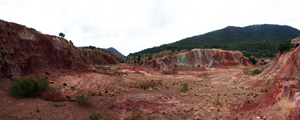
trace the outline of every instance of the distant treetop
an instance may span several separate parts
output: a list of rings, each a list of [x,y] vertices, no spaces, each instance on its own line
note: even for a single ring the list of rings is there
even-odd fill
[[[65,34],[61,32],[60,31],[59,36],[62,38],[66,37],[65,36]]]

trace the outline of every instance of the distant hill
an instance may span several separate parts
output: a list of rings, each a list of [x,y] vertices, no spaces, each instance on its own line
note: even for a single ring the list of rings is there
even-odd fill
[[[161,51],[167,50],[184,49],[190,50],[196,48],[220,48],[226,50],[234,50],[241,51],[244,55],[248,57],[252,55],[258,57],[273,57],[276,52],[277,54],[279,44],[285,40],[294,38],[298,36],[300,32],[299,30],[289,26],[283,25],[278,25],[265,24],[261,25],[254,25],[243,27],[239,27],[229,26],[225,28],[207,33],[202,35],[199,35],[183,39],[173,43],[167,44],[162,45],[158,47],[149,48],[129,55],[135,56],[141,54],[157,53]]]
[[[124,55],[114,48],[112,47],[108,48],[107,50],[112,52],[120,56],[121,57],[126,57]]]

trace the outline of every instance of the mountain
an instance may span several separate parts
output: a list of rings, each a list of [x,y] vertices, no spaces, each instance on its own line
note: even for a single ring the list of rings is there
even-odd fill
[[[125,55],[124,55],[114,48],[112,47],[108,48],[107,50],[112,52],[116,54],[121,57],[125,57]]]
[[[261,24],[263,25],[254,25],[243,27],[239,27],[229,26],[225,28],[207,33],[202,35],[199,35],[183,39],[173,43],[167,44],[162,45],[158,47],[149,48],[136,53],[130,54],[135,56],[141,54],[157,53],[161,51],[167,50],[184,49],[190,50],[196,48],[220,48],[226,50],[237,50],[242,52],[247,57],[251,56],[262,57],[274,57],[275,53],[277,53],[279,44],[285,40],[294,38],[298,36],[300,32],[299,30],[289,26],[283,25]]]

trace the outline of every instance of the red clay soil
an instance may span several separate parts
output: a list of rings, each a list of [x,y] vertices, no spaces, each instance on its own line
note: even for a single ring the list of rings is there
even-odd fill
[[[292,105],[292,109],[286,114],[285,115],[285,119],[292,120],[296,120],[300,119],[299,115],[300,109],[299,110],[300,104],[300,85],[298,81],[299,80],[300,66],[300,61],[299,63],[300,55],[300,47],[295,47],[297,48],[292,48],[292,50],[282,53],[284,54],[277,53],[276,58],[266,70],[261,74],[257,76],[256,80],[258,81],[250,83],[253,85],[250,86],[259,86],[263,88],[268,88],[269,86],[273,86],[265,95],[261,96],[257,103],[245,105],[243,109],[247,110],[251,110],[251,109],[257,112],[258,115],[258,111],[264,113],[268,113],[268,110],[277,103],[284,97],[288,97]],[[295,42],[299,41],[299,37],[292,40],[294,41]],[[281,110],[280,107],[279,110]]]
[[[299,47],[293,48],[293,50],[286,52],[283,54],[281,56],[279,52],[276,56],[276,58],[272,65],[261,74],[260,77],[263,77],[267,75],[270,76],[275,76],[290,77],[288,76],[298,77],[300,72],[300,60],[299,62],[300,56],[300,48]],[[296,38],[294,39],[298,39],[300,38]]]
[[[40,98],[43,100],[47,101],[58,102],[65,101],[66,99],[61,96],[55,94],[51,92],[43,92],[42,94],[41,92]]]
[[[85,50],[79,49],[74,46],[65,39],[55,36],[42,34],[42,33],[31,28],[27,28],[26,26],[0,20],[0,78],[4,77],[7,78],[18,78],[18,77],[30,74],[35,74],[49,72],[49,69],[67,69],[77,71],[89,71],[90,67],[86,64],[114,64],[118,63],[115,57],[101,50]]]
[[[147,62],[146,61],[146,65],[149,65],[160,70],[164,70],[173,69],[175,64],[177,65],[190,66],[198,67],[198,65],[205,68],[212,67],[218,68],[221,67],[225,68],[226,67],[248,67],[252,66],[252,64],[248,58],[244,57],[242,53],[237,51],[227,51],[219,49],[194,49],[190,51],[189,52],[172,55],[160,58],[156,58]]]

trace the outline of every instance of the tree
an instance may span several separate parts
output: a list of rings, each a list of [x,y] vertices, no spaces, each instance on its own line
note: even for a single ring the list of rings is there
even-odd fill
[[[150,54],[148,58],[148,60],[151,60],[152,58],[152,54]]]
[[[281,54],[285,51],[287,51],[295,45],[291,44],[291,40],[289,39],[290,40],[285,40],[284,42],[279,45],[279,50]]]
[[[73,42],[70,40],[69,42],[73,45]]]
[[[255,58],[251,57],[249,58],[253,65],[254,65],[258,62],[257,61]]]
[[[60,31],[59,36],[62,38],[66,37],[65,36],[65,34],[61,32]]]

